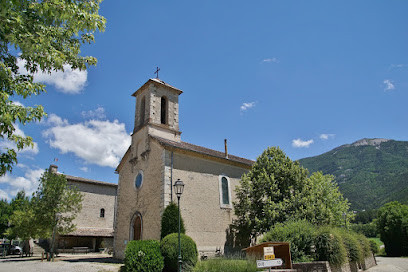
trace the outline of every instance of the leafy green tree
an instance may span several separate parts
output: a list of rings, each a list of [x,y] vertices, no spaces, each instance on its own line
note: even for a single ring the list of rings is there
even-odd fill
[[[12,218],[14,213],[18,213],[22,216],[24,216],[27,212],[27,218],[29,218],[29,213],[27,209],[29,205],[29,199],[26,195],[24,190],[20,190],[17,194],[11,201],[8,205],[8,211],[9,213],[7,217],[7,221],[3,223],[5,223],[5,228],[1,234],[5,233],[8,228],[12,228],[15,227],[11,224]],[[13,239],[17,237],[16,230],[13,232],[10,231],[6,233],[9,239]]]
[[[381,240],[384,242],[386,252],[387,256],[401,256],[403,255],[408,256],[408,235],[406,225],[408,221],[408,206],[400,203],[396,201],[390,202],[381,207],[378,212],[377,225]]]
[[[301,204],[306,206],[301,207],[302,211],[299,216],[306,219],[313,224],[322,225],[333,225],[338,226],[345,225],[347,228],[350,220],[354,217],[353,213],[348,211],[350,205],[339,190],[338,186],[334,181],[334,177],[331,175],[324,175],[320,172],[314,172],[308,179],[305,184],[305,188],[301,194],[303,200]]]
[[[30,107],[17,103],[17,99],[26,99],[31,96],[40,94],[46,90],[43,84],[34,82],[33,74],[39,71],[47,73],[64,70],[64,65],[68,65],[75,69],[85,70],[89,65],[95,65],[97,61],[93,56],[80,56],[80,49],[83,44],[94,42],[94,31],[98,30],[103,31],[105,26],[105,19],[98,14],[100,0],[49,0],[45,1],[27,0],[0,1],[0,138],[10,140],[16,144],[16,148],[2,148],[0,155],[0,176],[12,171],[13,165],[17,163],[17,151],[27,147],[33,147],[33,141],[31,137],[25,137],[16,133],[16,122],[24,124],[41,120],[45,113],[41,105]],[[29,75],[20,74],[18,63],[23,63]]]
[[[52,236],[53,229],[56,225],[58,233],[63,234],[69,233],[75,229],[73,221],[82,208],[82,195],[75,186],[69,186],[65,176],[61,174],[56,174],[46,170],[41,177],[39,186],[37,190],[32,196],[31,203],[34,213],[36,217],[37,235],[43,238],[48,238]]]
[[[75,229],[73,221],[82,208],[82,196],[76,187],[69,186],[65,176],[61,174],[56,174],[46,170],[39,180],[40,183],[37,190],[29,202],[20,209],[15,211],[11,217],[10,221],[12,226],[8,231],[8,235],[18,237],[24,240],[34,237],[48,238],[52,237],[54,229],[60,234],[67,234]]]
[[[267,231],[275,224],[289,220],[304,219],[316,224],[331,224],[338,225],[342,223],[343,213],[347,212],[349,205],[332,181],[333,177],[315,173],[308,179],[308,171],[297,162],[293,162],[280,148],[270,147],[259,156],[249,172],[242,177],[240,184],[236,190],[237,201],[233,203],[237,218],[233,223],[236,230],[236,235],[242,240],[242,236],[247,237],[247,243],[261,234]]]
[[[8,227],[9,219],[12,213],[12,209],[10,205],[6,199],[1,199],[0,202],[0,238],[2,238],[4,234]]]

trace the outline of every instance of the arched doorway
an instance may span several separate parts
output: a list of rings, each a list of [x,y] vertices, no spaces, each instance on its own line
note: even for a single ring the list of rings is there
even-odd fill
[[[142,217],[140,213],[138,212],[136,212],[131,221],[130,232],[130,240],[141,240],[142,238]]]

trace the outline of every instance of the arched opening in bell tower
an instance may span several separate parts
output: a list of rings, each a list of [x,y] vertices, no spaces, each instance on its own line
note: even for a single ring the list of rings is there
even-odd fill
[[[167,124],[167,103],[168,105],[167,98],[164,96],[162,96],[161,99],[161,124]]]

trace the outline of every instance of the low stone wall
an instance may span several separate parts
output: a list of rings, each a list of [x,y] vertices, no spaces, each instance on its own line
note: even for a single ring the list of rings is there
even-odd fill
[[[339,267],[332,266],[331,267],[327,261],[323,261],[306,263],[299,263],[293,264],[293,268],[297,270],[299,272],[357,272],[359,271],[359,267],[364,270],[366,270],[376,265],[376,261],[374,256],[372,254],[372,256],[365,258],[364,262],[360,264],[354,263],[348,263],[348,262]]]
[[[365,258],[364,262],[365,263],[361,264],[363,270],[366,270],[377,265],[376,259],[375,258],[373,254],[369,257]]]
[[[291,266],[299,272],[331,272],[331,269],[328,262],[326,261],[316,261],[318,262],[300,263],[296,263]]]

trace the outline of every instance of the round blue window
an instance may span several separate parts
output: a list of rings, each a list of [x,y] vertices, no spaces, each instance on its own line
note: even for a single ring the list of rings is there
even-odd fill
[[[143,180],[143,176],[142,173],[138,173],[138,174],[135,179],[135,186],[136,188],[140,188],[142,184]]]

